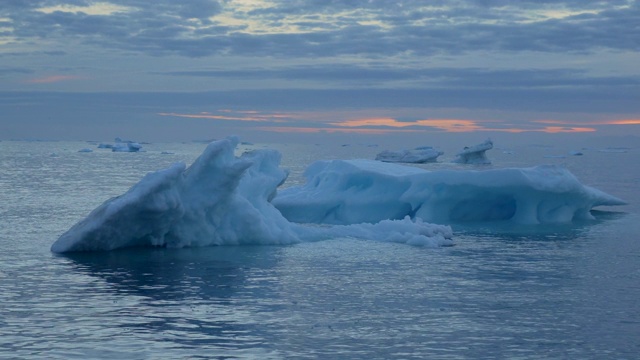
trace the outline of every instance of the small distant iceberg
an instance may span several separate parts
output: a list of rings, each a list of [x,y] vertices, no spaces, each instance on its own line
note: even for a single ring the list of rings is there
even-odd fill
[[[454,163],[469,164],[491,164],[491,162],[486,156],[485,152],[493,148],[493,143],[489,138],[486,141],[480,144],[473,146],[469,147],[465,147],[462,151],[458,153],[453,161]]]
[[[610,153],[627,153],[629,149],[630,148],[622,147],[609,147],[604,149],[598,150],[599,152]]]
[[[115,144],[107,143],[99,143],[96,148],[105,149],[110,149],[114,152],[138,152],[142,149],[142,145],[138,142],[127,140],[123,140],[117,136],[114,140]]]
[[[118,143],[113,146],[112,149],[113,152],[139,152],[142,147],[139,143],[133,142],[128,142],[126,143]]]
[[[438,157],[444,153],[428,146],[420,147],[410,150],[393,151],[387,150],[383,151],[376,155],[375,161],[376,160],[384,162],[409,163],[421,163],[436,162]]]

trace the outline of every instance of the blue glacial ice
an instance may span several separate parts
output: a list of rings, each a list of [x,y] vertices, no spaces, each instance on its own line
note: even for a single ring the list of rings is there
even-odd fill
[[[385,219],[419,218],[423,221],[442,224],[499,221],[505,221],[521,224],[565,223],[583,219],[593,219],[590,211],[593,207],[603,205],[624,205],[624,201],[593,188],[583,185],[565,168],[550,165],[533,167],[484,170],[451,170],[429,171],[423,169],[369,160],[332,160],[313,163],[305,172],[306,184],[281,190],[272,202],[288,220],[295,222],[329,224],[350,224],[366,222],[372,223]]]
[[[453,244],[451,227],[443,224],[474,221],[508,221],[523,224],[559,223],[592,218],[590,211],[595,206],[625,204],[622,200],[582,184],[566,169],[554,166],[541,166],[533,168],[459,171],[449,170],[432,172],[417,168],[370,160],[338,160],[314,162],[306,171],[307,181],[305,185],[276,190],[287,179],[287,172],[280,168],[280,153],[274,150],[254,150],[237,157],[233,154],[239,139],[229,138],[211,143],[190,167],[179,162],[166,169],[148,174],[124,194],[106,201],[62,235],[51,247],[52,252],[101,251],[129,247],[150,246],[173,247],[255,244],[285,244],[345,237],[402,243],[420,246],[445,246]]]
[[[257,150],[235,157],[234,150],[239,142],[235,137],[211,143],[189,168],[182,163],[177,163],[166,169],[148,174],[124,194],[106,201],[62,235],[52,244],[51,251],[58,253],[81,251],[102,251],[128,247],[151,246],[174,247],[253,244],[288,244],[300,242],[346,237],[403,243],[420,246],[441,246],[452,245],[452,231],[449,226],[430,224],[415,218],[380,219],[374,223],[326,226],[296,224],[289,221],[269,202],[276,196],[276,189],[287,179],[287,172],[280,168],[280,154],[273,150]]]

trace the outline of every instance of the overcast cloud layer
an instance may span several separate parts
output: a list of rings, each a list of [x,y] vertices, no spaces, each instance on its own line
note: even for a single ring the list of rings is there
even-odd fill
[[[314,131],[398,131],[397,122],[414,122],[411,131],[450,131],[441,127],[427,126],[422,120],[452,119],[473,121],[470,131],[548,131],[539,121],[553,121],[568,132],[579,129],[599,132],[603,126],[621,127],[620,133],[638,132],[640,113],[640,0],[507,1],[497,0],[404,1],[294,0],[270,1],[248,0],[159,0],[151,2],[143,0],[3,0],[0,9],[0,138],[41,137],[52,133],[45,128],[74,126],[70,136],[90,136],[108,131],[159,131],[156,123],[174,121],[188,127],[198,113],[213,114],[207,120],[213,130],[231,132],[252,129],[285,132]],[[359,118],[387,118],[387,123],[379,122],[358,126],[335,125]],[[242,116],[217,118],[227,111],[265,113],[260,121]],[[288,111],[287,121],[269,115]]]

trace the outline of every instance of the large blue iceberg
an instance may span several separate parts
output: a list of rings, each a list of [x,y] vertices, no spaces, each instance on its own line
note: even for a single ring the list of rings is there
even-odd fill
[[[417,168],[369,160],[340,160],[315,162],[306,170],[307,184],[276,191],[287,177],[287,172],[280,168],[280,154],[273,150],[256,150],[237,157],[233,154],[239,139],[231,138],[210,143],[201,156],[189,167],[182,163],[148,174],[124,194],[106,201],[62,235],[51,247],[52,252],[99,251],[142,246],[182,247],[193,246],[255,244],[283,244],[346,237],[403,243],[420,246],[452,246],[452,229],[446,223],[502,220],[528,224],[568,222],[573,220],[591,218],[590,211],[594,206],[625,204],[622,200],[581,184],[567,169],[551,166],[530,168],[477,171],[443,171],[431,172]]]
[[[287,179],[287,172],[280,168],[280,154],[273,150],[259,150],[246,153],[237,158],[233,153],[238,141],[235,137],[211,143],[194,163],[188,168],[182,163],[175,164],[167,169],[148,174],[123,195],[108,200],[63,234],[51,247],[52,252],[95,251],[142,246],[185,247],[192,246],[255,244],[285,244],[341,237],[350,237],[382,241],[389,241],[424,246],[452,245],[451,227],[426,223],[419,219],[406,218],[343,226],[327,226],[303,225],[290,222],[270,202],[276,194],[276,189]]]
[[[451,170],[429,171],[423,169],[369,160],[333,160],[315,162],[305,172],[307,182],[303,185],[282,190],[273,202],[285,217],[291,221],[304,223],[347,224],[366,222],[375,222],[385,219],[419,218],[427,222],[444,223],[507,221],[522,224],[564,223],[584,219],[593,219],[590,212],[593,207],[603,205],[624,205],[624,201],[591,187],[583,185],[567,169],[556,166],[540,166],[529,168],[515,168],[478,171],[470,170]]]

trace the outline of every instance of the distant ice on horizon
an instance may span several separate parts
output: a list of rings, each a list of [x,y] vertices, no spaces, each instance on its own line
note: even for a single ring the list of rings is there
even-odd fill
[[[491,164],[491,162],[486,155],[486,151],[493,148],[493,143],[489,138],[482,143],[474,146],[469,147],[465,147],[462,151],[458,153],[453,161],[454,163],[469,164]]]
[[[375,160],[386,162],[411,163],[420,163],[435,162],[439,156],[444,153],[431,147],[421,147],[410,150],[403,150],[397,151],[385,150],[377,154]]]
[[[133,142],[128,142],[126,143],[117,143],[112,147],[112,151],[115,152],[139,152],[142,147],[139,143]]]
[[[142,145],[137,142],[129,140],[123,140],[118,137],[114,139],[115,144],[105,143],[99,143],[96,148],[105,149],[110,149],[114,152],[138,152],[142,149]]]

